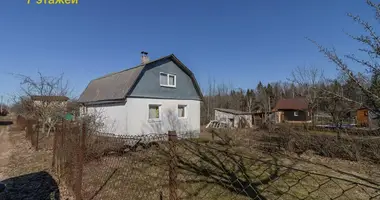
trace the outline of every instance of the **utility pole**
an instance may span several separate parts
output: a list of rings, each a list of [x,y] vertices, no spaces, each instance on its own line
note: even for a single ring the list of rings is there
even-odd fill
[[[292,94],[293,98],[295,97],[295,93],[294,89],[295,91],[294,87],[293,90]]]

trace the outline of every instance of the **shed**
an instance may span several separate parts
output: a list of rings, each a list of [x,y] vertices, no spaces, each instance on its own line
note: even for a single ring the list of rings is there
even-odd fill
[[[276,123],[288,122],[291,123],[311,123],[311,117],[307,99],[303,97],[299,97],[297,98],[285,99],[281,99],[277,101],[275,108],[273,110],[276,114]]]
[[[226,122],[230,127],[239,128],[241,128],[252,127],[252,123],[253,123],[252,117],[253,113],[230,109],[220,108],[215,108],[215,120]]]
[[[356,122],[357,126],[373,128],[377,128],[379,123],[375,113],[371,112],[368,108],[362,107],[363,108],[359,108],[356,112]]]

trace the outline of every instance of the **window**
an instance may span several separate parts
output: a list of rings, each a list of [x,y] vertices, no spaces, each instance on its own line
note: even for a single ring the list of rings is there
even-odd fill
[[[160,105],[149,105],[149,118],[150,120],[159,119],[160,117]]]
[[[298,116],[299,115],[298,111],[294,111],[294,116]]]
[[[178,105],[178,117],[181,118],[185,118],[186,116],[186,106],[184,105]]]
[[[82,114],[84,115],[88,113],[88,107],[84,106],[80,107],[82,108]]]
[[[170,87],[176,87],[176,76],[172,74],[164,73],[161,72],[160,75],[160,84],[161,86]]]

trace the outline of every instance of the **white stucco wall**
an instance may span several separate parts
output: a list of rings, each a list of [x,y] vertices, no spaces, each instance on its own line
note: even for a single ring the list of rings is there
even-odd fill
[[[118,135],[139,135],[157,133],[166,133],[170,130],[175,130],[180,133],[194,132],[198,134],[200,133],[200,101],[194,100],[179,100],[159,99],[137,98],[127,98],[127,101],[125,105],[113,105],[91,106],[87,107],[87,114],[95,115],[103,121],[105,125],[102,132],[106,133],[110,133]],[[160,120],[149,120],[149,105],[151,104],[160,105]],[[177,118],[178,109],[178,105],[186,105],[185,118]],[[82,108],[80,113],[83,113]]]
[[[115,134],[119,135],[126,134],[127,132],[127,104],[121,105],[123,104],[113,104],[115,105],[111,105],[91,106],[87,107],[87,113],[90,115],[95,115],[98,120],[103,122],[104,123],[103,130],[100,132],[107,133]]]
[[[127,128],[128,134],[135,135],[147,134],[154,133],[165,133],[170,130],[175,130],[180,133],[191,132],[200,133],[200,101],[194,100],[182,100],[160,99],[136,98],[127,98]],[[149,120],[149,104],[155,104],[160,105],[160,120],[156,121]],[[178,109],[178,105],[186,105],[186,114],[185,118],[177,118]]]

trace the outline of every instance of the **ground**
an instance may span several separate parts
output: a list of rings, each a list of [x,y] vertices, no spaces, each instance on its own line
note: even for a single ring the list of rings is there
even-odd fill
[[[25,138],[25,132],[17,129],[13,126],[0,126],[0,181],[4,182],[6,185],[12,200],[25,199],[70,199],[70,196],[63,186],[58,186],[59,182],[50,169],[51,163],[51,152],[47,151],[40,151],[36,152]]]
[[[0,180],[2,180],[6,178],[6,175],[4,174],[5,170],[5,168],[8,164],[11,151],[10,150],[11,144],[8,137],[9,137],[8,131],[6,126],[0,126]]]
[[[188,199],[251,199],[258,196],[262,199],[272,199],[282,195],[280,199],[286,199],[303,198],[309,195],[315,199],[326,199],[340,197],[335,199],[368,199],[370,195],[376,195],[373,188],[377,188],[380,177],[378,166],[368,163],[346,161],[341,159],[327,158],[310,154],[295,155],[291,153],[285,154],[269,154],[258,151],[256,147],[256,142],[249,138],[254,134],[259,134],[259,132],[233,132],[241,139],[232,139],[242,143],[227,148],[216,141],[212,142],[210,133],[203,131],[201,140],[193,143],[178,143],[176,150],[181,168],[178,172],[177,183],[179,196]],[[84,199],[124,199],[127,191],[129,199],[159,199],[162,195],[166,200],[168,196],[168,157],[167,152],[152,148],[135,152],[129,152],[122,155],[109,155],[87,162],[84,167],[83,193]],[[51,164],[52,152],[48,150],[35,151],[25,137],[25,132],[10,127],[0,126],[0,178],[10,186],[12,195],[18,195],[18,199],[28,199],[24,196],[35,195],[36,191],[48,199],[55,196],[65,200],[71,196],[51,171]],[[25,183],[34,190],[26,190]],[[235,156],[240,151],[244,156]],[[237,172],[228,170],[237,168]]]
[[[240,141],[249,143],[229,146],[221,145],[216,142],[210,142],[210,135],[203,132],[201,141],[178,143],[177,148],[179,166],[177,170],[178,175],[177,184],[179,197],[186,199],[252,199],[302,199],[308,197],[312,199],[367,199],[376,196],[372,199],[380,199],[380,190],[374,189],[379,187],[380,175],[378,171],[378,166],[362,162],[352,162],[339,159],[329,158],[308,154],[299,155],[290,153],[284,154],[269,154],[265,152],[260,152],[255,146],[257,142],[249,139],[254,134],[259,134],[251,131],[249,136],[242,132],[235,132],[247,140]],[[95,199],[113,199],[122,197],[124,191],[128,191],[128,196],[132,199],[158,199],[161,194],[166,200],[168,196],[168,163],[171,157],[168,153],[152,150],[146,150],[138,152],[131,152],[122,156],[105,156],[85,164],[84,169],[84,196],[88,198],[95,196]]]

